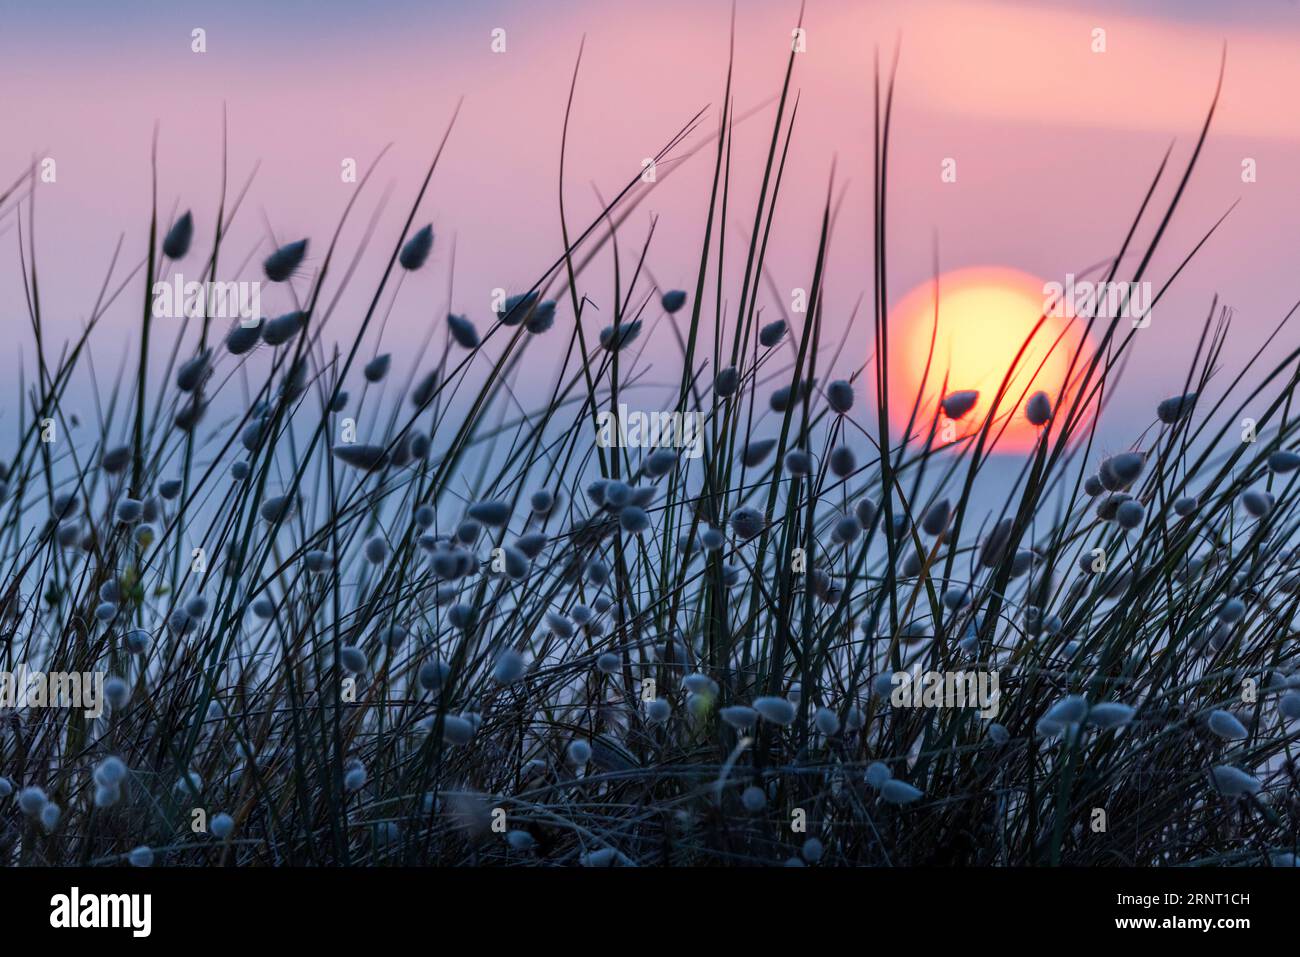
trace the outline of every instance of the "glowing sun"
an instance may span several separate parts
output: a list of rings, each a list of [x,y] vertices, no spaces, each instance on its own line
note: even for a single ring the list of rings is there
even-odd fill
[[[1025,402],[1039,389],[1047,393],[1054,411],[1060,402],[1062,414],[1069,409],[1080,375],[1092,353],[1086,350],[1071,370],[1071,362],[1084,334],[1082,322],[1049,315],[1034,333],[1045,307],[1044,283],[1025,273],[1001,267],[973,267],[939,275],[939,307],[936,333],[934,283],[930,280],[908,293],[891,311],[889,387],[890,416],[896,429],[904,429],[924,377],[924,390],[914,430],[927,434],[941,400],[958,392],[977,391],[980,395],[971,408],[952,421],[940,410],[938,443],[978,432],[1009,368],[1016,367],[998,407],[990,438],[998,437],[997,451],[1022,451],[1032,448],[1041,430],[1026,417]],[[935,349],[926,375],[933,332]],[[1071,382],[1061,398],[1068,374]]]

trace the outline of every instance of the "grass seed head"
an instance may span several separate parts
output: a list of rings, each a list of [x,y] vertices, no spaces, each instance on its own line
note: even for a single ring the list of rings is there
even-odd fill
[[[179,260],[185,257],[190,247],[193,236],[194,226],[191,212],[187,210],[180,218],[176,220],[168,231],[162,243],[162,251],[167,258],[174,260]]]
[[[480,344],[480,337],[473,323],[464,316],[449,314],[447,320],[450,333],[454,341],[464,349],[471,350],[478,348]]]
[[[728,366],[719,371],[714,380],[714,390],[717,395],[724,398],[729,397],[735,393],[739,385],[740,376],[738,370],[733,366]]]
[[[134,848],[128,853],[127,858],[130,865],[134,867],[147,868],[153,865],[155,858],[154,850],[146,845],[142,845]]]
[[[25,787],[18,792],[17,802],[21,811],[31,817],[37,817],[47,804],[48,800],[44,790],[38,786],[33,785]]]
[[[377,383],[383,380],[388,373],[391,366],[391,354],[384,353],[370,360],[363,368],[363,376],[369,383]]]
[[[1052,417],[1051,401],[1046,392],[1040,390],[1031,395],[1025,406],[1025,417],[1033,426],[1040,427],[1046,424]]]
[[[264,260],[263,267],[267,278],[274,282],[283,282],[290,278],[301,264],[305,256],[308,244],[308,239],[302,239],[280,247]]]
[[[1169,398],[1162,401],[1157,405],[1157,413],[1161,423],[1172,424],[1191,414],[1198,398],[1198,393],[1192,392],[1183,395]]]
[[[426,261],[433,247],[434,237],[432,225],[429,224],[420,229],[404,244],[399,255],[399,263],[404,270],[411,271],[419,269]]]
[[[685,305],[687,298],[687,294],[681,290],[669,290],[662,295],[661,302],[662,307],[668,314],[673,314],[679,311]]]
[[[1225,796],[1239,796],[1249,794],[1257,794],[1262,788],[1261,782],[1250,774],[1230,765],[1219,765],[1212,768],[1211,775],[1215,784]]]
[[[1245,511],[1253,517],[1259,519],[1265,518],[1272,510],[1276,501],[1273,494],[1252,489],[1244,492],[1240,497],[1240,502]]]
[[[764,696],[754,700],[752,704],[755,711],[764,719],[774,724],[785,726],[793,722],[796,715],[796,705],[786,698],[770,696]]]
[[[979,398],[980,393],[975,390],[962,390],[948,393],[942,401],[941,405],[944,413],[949,419],[958,420],[962,418],[973,409]]]
[[[366,540],[364,547],[364,553],[366,560],[375,565],[383,563],[389,555],[389,547],[387,541],[379,534]]]
[[[586,740],[576,739],[570,742],[566,750],[566,760],[572,767],[579,768],[585,767],[592,757],[592,747]]]
[[[826,396],[828,403],[837,414],[844,415],[851,411],[854,403],[854,393],[853,386],[846,380],[833,380],[826,386]]]
[[[883,783],[880,788],[880,797],[889,804],[901,805],[913,803],[923,797],[923,792],[912,785],[906,782],[891,778]]]
[[[785,336],[788,327],[785,319],[778,319],[763,326],[759,331],[759,340],[761,347],[770,348],[778,344]]]
[[[1212,733],[1225,740],[1233,741],[1247,739],[1248,731],[1235,715],[1220,709],[1215,709],[1210,713],[1207,723]]]

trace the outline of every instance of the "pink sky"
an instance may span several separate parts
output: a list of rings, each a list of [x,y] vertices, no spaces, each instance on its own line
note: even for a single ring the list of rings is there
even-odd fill
[[[725,77],[729,4],[664,2],[497,5],[482,13],[432,14],[410,29],[390,19],[341,31],[311,19],[250,34],[246,21],[211,22],[206,54],[191,54],[188,20],[168,17],[94,44],[91,24],[67,26],[60,43],[7,52],[7,94],[0,102],[0,178],[10,181],[33,156],[56,159],[58,179],[37,191],[37,248],[52,337],[70,336],[90,309],[119,233],[133,266],[147,238],[150,130],[160,122],[160,208],[193,207],[201,241],[210,234],[218,185],[221,103],[229,108],[232,189],[262,163],[225,255],[232,268],[261,243],[254,264],[265,254],[267,221],[280,239],[311,236],[315,262],[353,187],[339,181],[346,156],[367,163],[388,141],[394,144],[344,238],[354,242],[387,187],[394,192],[334,336],[347,334],[459,95],[466,96],[461,117],[419,218],[437,229],[434,266],[408,281],[394,311],[387,348],[419,340],[427,323],[444,313],[451,240],[457,241],[454,307],[485,324],[491,289],[526,287],[561,248],[556,193],[560,128],[572,65],[582,35],[587,38],[570,139],[567,196],[572,220],[583,224],[598,209],[592,184],[609,196],[698,109],[710,109],[687,149],[712,134]],[[1224,93],[1206,151],[1149,277],[1159,282],[1228,205],[1241,203],[1165,299],[1141,337],[1119,402],[1141,409],[1177,389],[1213,293],[1238,311],[1225,359],[1229,368],[1247,357],[1297,297],[1295,250],[1300,247],[1300,115],[1290,101],[1300,82],[1296,23],[1158,19],[1127,13],[991,3],[821,3],[808,5],[807,52],[796,59],[799,117],[768,261],[778,288],[809,284],[822,199],[833,161],[848,190],[829,265],[826,315],[841,324],[859,296],[871,297],[870,192],[872,57],[901,41],[891,174],[890,300],[928,278],[935,237],[944,269],[994,263],[1057,281],[1114,252],[1165,148],[1174,140],[1174,164],[1185,162],[1212,94],[1222,45],[1229,49]],[[620,235],[628,256],[640,247],[651,213],[661,217],[649,264],[659,282],[693,289],[712,161],[706,151],[657,185]],[[741,111],[769,98],[779,86],[797,6],[765,2],[739,5],[736,98]],[[735,142],[730,236],[734,263],[742,254],[774,112],[769,107],[741,126]],[[10,322],[27,337],[12,215],[0,222],[0,288]],[[140,311],[136,299],[115,307],[95,348],[112,366]],[[610,308],[608,269],[599,269],[584,288],[599,307]],[[839,372],[864,359],[869,323],[856,332]],[[507,29],[507,53],[490,53],[490,30]],[[1240,165],[1247,156],[1257,163],[1258,182],[1242,183]],[[940,163],[955,158],[958,182],[940,182]],[[1094,27],[1106,29],[1107,52],[1090,52]],[[665,336],[660,368],[676,359]],[[268,312],[290,307],[267,293]]]

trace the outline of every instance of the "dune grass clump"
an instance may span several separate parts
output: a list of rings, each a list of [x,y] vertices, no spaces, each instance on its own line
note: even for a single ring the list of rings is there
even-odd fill
[[[0,861],[28,865],[957,865],[1264,864],[1295,859],[1300,692],[1296,642],[1296,350],[1227,374],[1221,367],[1229,313],[1211,305],[1192,366],[1134,426],[1130,448],[1102,448],[1096,433],[1136,335],[1163,334],[1116,319],[1091,319],[1070,356],[1070,388],[1013,395],[1014,364],[979,419],[980,393],[931,369],[943,397],[890,410],[885,252],[877,247],[871,326],[824,299],[833,201],[811,248],[808,312],[764,320],[767,238],[783,186],[778,165],[796,132],[790,103],[782,96],[738,283],[715,270],[737,258],[717,226],[732,162],[730,88],[720,123],[700,149],[715,169],[700,232],[700,271],[665,289],[650,278],[651,238],[627,261],[628,218],[645,195],[635,177],[587,224],[569,220],[553,264],[489,315],[459,315],[440,302],[422,349],[384,347],[384,317],[437,261],[432,227],[413,228],[435,188],[436,156],[393,237],[352,341],[330,346],[331,302],[364,272],[336,266],[351,204],[331,242],[265,243],[258,252],[277,316],[224,328],[206,319],[140,327],[137,368],[103,394],[82,379],[102,306],[77,340],[51,352],[34,296],[28,300],[40,361],[4,460],[0,526],[4,668],[102,674],[103,709],[19,707],[0,724]],[[700,451],[599,442],[598,416],[623,405],[696,417]],[[899,675],[997,673],[998,706],[906,706],[895,698]],[[147,256],[149,270],[194,254],[208,224],[187,211]],[[1013,414],[1040,430],[1029,454],[1001,454],[999,437]],[[884,236],[888,154],[875,156],[876,237]],[[615,263],[613,301],[583,288],[598,263]],[[215,269],[236,208],[223,205],[206,268]],[[73,381],[103,413],[73,424]],[[559,368],[543,382],[535,354],[558,346]],[[660,154],[673,157],[702,124],[698,115]],[[1017,466],[1014,481],[988,475],[995,454]],[[942,440],[941,420],[963,419],[964,438]]]

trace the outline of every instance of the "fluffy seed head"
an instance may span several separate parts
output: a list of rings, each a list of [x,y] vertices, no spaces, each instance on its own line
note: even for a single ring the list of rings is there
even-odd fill
[[[937,536],[942,533],[947,525],[951,510],[951,504],[947,498],[943,498],[931,505],[922,518],[921,527],[924,532],[931,536]]]
[[[721,708],[718,713],[723,722],[738,730],[744,730],[754,725],[760,713],[754,708],[738,705]]]
[[[877,509],[875,502],[866,498],[862,498],[855,506],[855,516],[861,526],[864,530],[869,528],[875,520]]]
[[[1300,466],[1300,454],[1290,451],[1282,450],[1275,452],[1269,456],[1268,463],[1270,470],[1276,473],[1288,473]]]
[[[1263,786],[1256,778],[1237,768],[1229,765],[1218,765],[1211,769],[1211,775],[1215,784],[1224,795],[1231,796],[1238,796],[1246,794],[1257,794]]]
[[[246,324],[242,322],[232,327],[226,336],[225,343],[227,350],[233,355],[242,355],[253,349],[261,339],[264,320],[259,318]]]
[[[512,649],[506,649],[499,656],[493,668],[493,679],[500,684],[511,684],[523,677],[527,670],[527,663],[520,654]]]
[[[1013,519],[1009,517],[1001,520],[986,537],[980,548],[979,557],[980,564],[988,568],[993,568],[998,566],[1004,557],[1010,540],[1013,526]]]
[[[662,723],[667,721],[671,714],[671,706],[669,702],[662,698],[656,698],[646,703],[645,709],[647,722],[656,723]]]
[[[746,444],[742,452],[742,462],[747,467],[755,467],[763,462],[777,445],[777,439],[769,439],[753,440]]]
[[[364,767],[360,766],[354,766],[348,770],[344,776],[344,786],[347,791],[352,792],[358,791],[365,786],[367,779],[367,773]]]
[[[1275,502],[1274,497],[1269,493],[1251,489],[1241,494],[1240,501],[1244,509],[1252,516],[1259,519],[1266,517],[1272,510]]]
[[[162,244],[162,251],[169,259],[176,260],[183,259],[190,247],[193,236],[194,227],[191,212],[187,210],[171,227],[165,237]]]
[[[1246,609],[1245,603],[1241,599],[1233,597],[1226,600],[1219,608],[1216,614],[1219,620],[1228,623],[1234,623],[1240,620],[1244,616]]]
[[[477,348],[480,343],[480,337],[473,323],[466,317],[453,314],[449,314],[447,319],[449,330],[453,339],[463,348],[471,350]]]
[[[959,420],[973,409],[979,398],[980,393],[975,390],[964,390],[949,393],[941,403],[944,414],[950,419]]]
[[[553,326],[555,318],[556,302],[548,300],[540,303],[525,320],[525,327],[530,334],[537,335],[543,334]]]
[[[672,448],[659,448],[651,452],[643,461],[642,468],[645,473],[652,477],[661,477],[671,471],[678,461],[679,456],[677,450]]]
[[[1210,730],[1217,736],[1226,740],[1243,740],[1248,737],[1248,732],[1244,725],[1232,713],[1215,708],[1210,714],[1207,723]]]
[[[105,697],[113,707],[120,708],[127,703],[130,692],[129,686],[125,680],[119,676],[110,676],[105,680],[104,691]]]
[[[193,392],[203,381],[209,369],[210,355],[210,350],[205,350],[200,354],[186,361],[178,369],[176,383],[179,390],[186,393]]]
[[[1144,454],[1136,452],[1125,452],[1106,458],[1101,464],[1100,474],[1103,484],[1113,491],[1131,486],[1141,475],[1145,465],[1146,459]],[[1115,484],[1113,489],[1107,482],[1108,477]]]
[[[294,337],[299,331],[305,327],[307,319],[306,313],[299,311],[294,311],[264,322],[261,327],[262,338],[265,343],[272,346],[282,345]]]
[[[714,389],[716,394],[724,398],[733,395],[739,386],[739,371],[732,365],[719,371],[714,381]]]
[[[765,517],[761,511],[751,506],[742,506],[735,509],[731,515],[731,525],[736,536],[742,540],[749,540],[759,535],[765,527]]]
[[[450,664],[440,660],[431,660],[422,664],[417,673],[417,679],[421,687],[426,691],[439,691],[450,674]]]
[[[366,364],[363,368],[363,375],[366,380],[372,383],[380,382],[386,377],[391,365],[391,354],[386,353],[377,356]]]
[[[469,507],[468,512],[469,517],[490,526],[497,527],[504,526],[509,519],[511,510],[508,502],[496,500],[476,502]]]
[[[538,299],[537,292],[529,292],[508,297],[497,314],[500,322],[507,326],[516,326],[524,322],[525,318],[531,313]]]
[[[753,708],[762,717],[771,723],[784,726],[792,723],[796,715],[795,705],[789,699],[773,696],[765,696],[753,700]]]
[[[857,468],[856,456],[848,446],[838,446],[829,453],[829,466],[832,473],[839,478],[845,478],[851,475]]]
[[[1199,393],[1192,392],[1183,395],[1169,398],[1160,402],[1157,407],[1157,413],[1161,423],[1172,424],[1193,412]]]
[[[804,449],[793,449],[786,453],[785,462],[786,470],[793,475],[810,475],[813,469],[813,463],[811,455]]]
[[[367,661],[364,652],[356,646],[344,645],[339,649],[339,661],[346,670],[359,674],[365,672],[367,667]]]
[[[469,743],[476,729],[475,723],[464,716],[445,715],[443,719],[443,739],[446,743],[457,746],[463,746]]]
[[[423,408],[431,403],[437,393],[439,385],[439,378],[438,369],[436,368],[429,372],[418,381],[412,390],[410,396],[411,403],[419,408]]]
[[[888,765],[878,760],[868,765],[864,777],[865,783],[877,790],[892,778],[892,773]]]
[[[861,534],[862,529],[856,517],[846,515],[838,519],[835,523],[832,530],[832,538],[839,543],[846,545],[852,544]]]
[[[1280,714],[1288,720],[1300,720],[1300,691],[1291,690],[1282,695],[1278,702],[1278,709]]]
[[[599,335],[599,344],[608,351],[615,352],[625,348],[638,337],[641,331],[642,325],[640,319],[615,326],[609,326],[602,329]]]
[[[33,817],[38,816],[47,804],[47,797],[42,788],[33,785],[24,788],[19,791],[17,799],[19,807],[23,813]]]
[[[124,470],[131,459],[131,450],[129,446],[122,445],[108,449],[101,455],[101,468],[111,474],[119,473]]]
[[[95,781],[100,785],[118,786],[125,779],[127,772],[127,767],[121,759],[115,756],[108,756],[96,768],[93,775]]]
[[[136,867],[144,868],[152,866],[155,858],[154,851],[148,845],[142,845],[134,848],[128,853],[127,858],[131,866]]]
[[[381,536],[377,535],[370,538],[365,542],[364,549],[365,558],[371,563],[377,565],[382,563],[388,558],[389,548],[387,541]]]
[[[1134,718],[1135,708],[1120,702],[1103,702],[1092,706],[1089,710],[1087,717],[1087,722],[1096,727],[1103,729],[1115,728],[1129,723]]]
[[[881,798],[888,803],[900,805],[911,803],[923,797],[923,792],[906,782],[891,778],[883,783],[880,788]]]
[[[149,632],[137,629],[128,632],[125,637],[125,641],[128,649],[132,654],[142,654],[147,651],[151,643],[152,637]]]
[[[273,282],[282,282],[290,278],[302,262],[306,252],[308,243],[306,238],[280,247],[264,260],[263,266],[266,276]]]
[[[388,463],[389,457],[386,448],[378,445],[356,444],[337,445],[333,450],[333,455],[343,463],[358,469],[369,470],[381,468]]]
[[[787,332],[787,324],[784,319],[779,319],[763,326],[759,332],[759,342],[765,348],[771,348],[780,342]]]
[[[1131,498],[1119,504],[1115,513],[1115,521],[1122,529],[1131,530],[1141,525],[1145,517],[1145,510],[1141,503]]]
[[[854,402],[854,393],[853,386],[846,380],[833,380],[826,386],[826,394],[827,402],[836,413],[842,415],[846,414],[852,409]]]
[[[668,314],[673,314],[679,311],[686,303],[687,295],[683,290],[669,290],[662,295],[661,302],[662,307]]]
[[[634,535],[639,535],[649,529],[651,523],[649,516],[642,508],[630,506],[621,510],[619,517],[620,525],[624,531]]]
[[[840,721],[838,715],[829,708],[822,707],[817,710],[815,717],[815,722],[818,729],[823,735],[830,736],[837,734],[840,729]]]
[[[1046,392],[1040,390],[1031,395],[1026,403],[1025,410],[1026,419],[1034,426],[1040,427],[1046,424],[1052,417],[1051,401]]]
[[[433,246],[434,236],[431,223],[418,230],[404,245],[399,255],[399,263],[403,269],[410,271],[418,270],[427,259]]]
[[[566,758],[569,764],[577,768],[584,767],[590,760],[592,753],[591,745],[587,741],[580,739],[574,739],[568,746],[566,752]]]

